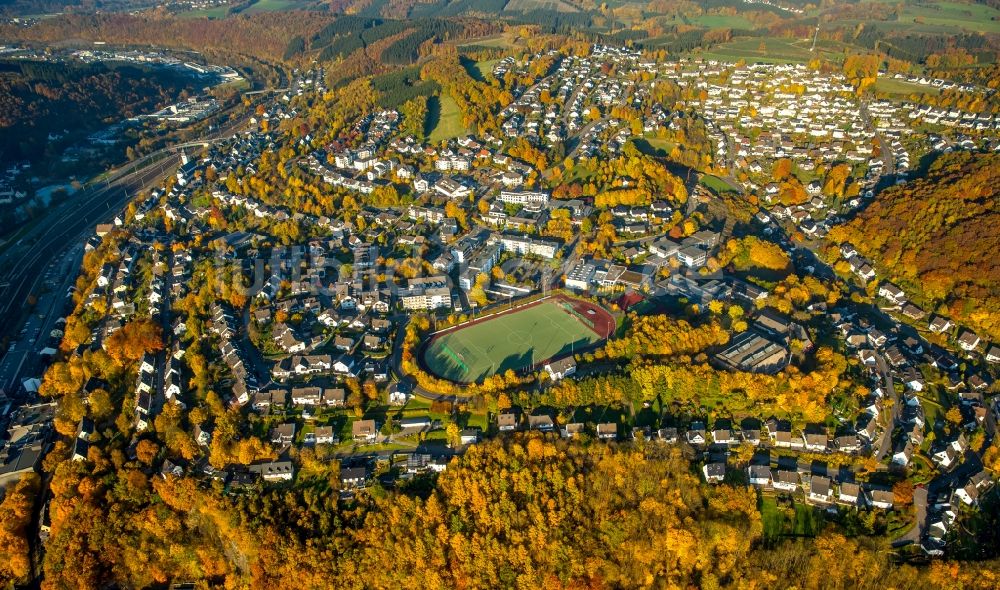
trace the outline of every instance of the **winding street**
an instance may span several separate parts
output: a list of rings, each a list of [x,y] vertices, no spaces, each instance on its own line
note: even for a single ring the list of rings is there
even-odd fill
[[[432,401],[442,401],[454,403],[461,403],[469,401],[472,397],[455,394],[447,395],[433,392],[419,385],[415,378],[404,373],[401,366],[402,358],[402,350],[406,327],[410,318],[405,314],[397,314],[391,318],[396,324],[397,330],[393,345],[393,349],[390,359],[390,371],[393,382],[405,384],[413,394]]]

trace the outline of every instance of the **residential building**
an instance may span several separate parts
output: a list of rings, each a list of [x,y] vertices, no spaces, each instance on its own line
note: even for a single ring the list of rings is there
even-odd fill
[[[544,369],[552,381],[557,381],[574,374],[577,366],[574,357],[570,355],[557,360],[550,361],[544,365]]]
[[[378,432],[377,425],[373,419],[357,420],[352,425],[352,437],[357,442],[372,443],[377,440]]]
[[[547,205],[549,201],[549,194],[538,191],[511,191],[505,190],[500,192],[497,200],[504,203],[518,205],[526,205],[530,204]]]

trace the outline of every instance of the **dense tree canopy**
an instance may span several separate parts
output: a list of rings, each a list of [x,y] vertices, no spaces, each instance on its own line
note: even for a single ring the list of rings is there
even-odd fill
[[[787,254],[778,244],[752,236],[748,236],[741,238],[729,240],[722,251],[716,256],[721,267],[732,263],[737,270],[745,270],[754,268],[777,271],[782,271],[788,269],[791,263]]]
[[[886,190],[854,220],[831,230],[830,237],[837,241],[850,241],[864,255],[873,259],[877,268],[897,282],[919,303],[931,309],[941,306],[947,315],[978,330],[994,339],[1000,339],[1000,292],[996,287],[1000,279],[1000,265],[995,254],[1000,248],[1000,191],[1000,155],[959,152],[941,156],[930,166],[926,177]]]
[[[759,587],[793,579],[800,588],[991,588],[996,581],[995,570],[940,563],[923,570],[893,564],[871,539],[845,537],[831,531],[814,538],[789,539],[765,548],[756,492],[741,485],[704,487],[678,447],[651,445],[626,446],[573,444],[532,434],[477,445],[451,464],[429,493],[375,491],[345,505],[325,484],[286,490],[254,490],[233,499],[189,480],[147,475],[118,451],[95,455],[92,462],[63,462],[53,478],[52,530],[45,561],[45,587],[149,586],[180,580],[256,588],[580,588]]]
[[[26,581],[30,571],[29,545],[27,537],[29,533],[33,514],[32,510],[41,482],[37,474],[29,473],[7,490],[0,507],[0,580]]]

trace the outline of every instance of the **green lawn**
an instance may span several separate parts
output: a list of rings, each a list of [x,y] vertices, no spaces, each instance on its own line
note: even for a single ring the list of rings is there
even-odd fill
[[[228,5],[221,5],[210,8],[188,11],[177,14],[182,18],[204,18],[221,19],[225,18],[228,13],[229,7]]]
[[[433,97],[428,102],[428,123],[433,125],[428,134],[429,142],[434,143],[466,135],[468,131],[462,122],[462,114],[455,100],[449,94],[443,94],[438,97]]]
[[[275,12],[292,10],[306,7],[310,4],[304,0],[259,0],[241,12],[240,14],[250,14],[268,12]],[[177,14],[182,18],[208,18],[221,19],[226,18],[229,13],[230,5],[221,5],[210,8],[187,11]]]
[[[274,12],[285,11],[303,7],[309,3],[300,0],[259,0],[243,12],[243,14],[252,14],[266,12]]]
[[[492,74],[493,67],[501,60],[493,59],[480,61],[476,61],[466,56],[460,56],[460,62],[470,76],[477,81],[482,82],[486,80],[486,76]]]
[[[431,406],[431,403],[425,399],[414,396],[410,398],[401,410],[403,412],[423,410],[429,410]]]
[[[471,46],[501,48],[511,48],[515,46],[507,37],[500,36],[496,37],[473,39],[465,40],[458,44],[459,47]]]
[[[924,94],[935,95],[940,94],[940,89],[930,86],[916,84],[902,80],[891,78],[880,78],[876,81],[875,90],[882,93],[904,95],[908,96],[912,94]]]
[[[269,12],[275,12],[293,10],[307,7],[310,3],[304,0],[259,0],[244,10],[239,14],[251,14]],[[187,11],[177,14],[183,18],[205,18],[224,19],[229,13],[230,5],[221,5],[210,8]]]
[[[905,5],[899,20],[905,22],[912,22],[916,24],[935,25],[958,28],[981,33],[1000,33],[1000,21],[994,19],[1000,16],[1000,12],[995,8],[980,4],[968,4],[953,2],[936,2],[932,4],[918,5]]]
[[[641,405],[636,406],[636,411],[634,419],[635,426],[639,427],[643,427],[647,426],[655,429],[659,428],[663,411],[659,398],[655,398],[651,403],[649,408],[642,407]]]
[[[823,522],[822,515],[818,509],[801,502],[795,500],[793,507],[779,507],[775,495],[764,495],[761,499],[760,508],[762,519],[764,541],[772,542],[784,535],[805,536],[815,536],[821,529]]]
[[[718,46],[705,53],[705,57],[714,57],[732,60],[744,58],[749,61],[784,62],[800,62],[810,60],[809,44],[780,38],[752,38],[729,42]]]
[[[483,413],[469,413],[465,428],[478,428],[485,432],[489,427],[487,414]]]
[[[569,171],[564,174],[564,182],[569,183],[576,181],[583,183],[590,181],[596,175],[595,171],[588,167],[580,166],[573,166]]]
[[[440,430],[435,430],[425,433],[423,441],[447,441],[447,432],[443,429],[438,429]]]
[[[999,33],[1000,29],[1000,11],[984,4],[953,2],[939,2],[916,4],[907,3],[900,4],[894,0],[876,0],[882,3],[901,7],[895,20],[881,21],[865,24],[874,26],[881,31],[902,31],[918,34],[952,34],[963,32]],[[846,19],[838,22],[842,27],[853,27],[860,23],[857,19]]]
[[[598,424],[602,423],[613,422],[621,425],[626,423],[625,409],[619,406],[587,405],[576,407],[572,418],[574,422]]]
[[[535,10],[547,10],[556,12],[573,13],[581,11],[577,6],[565,0],[510,0],[504,8],[504,12],[529,12]]]
[[[751,30],[756,28],[754,24],[744,17],[739,15],[700,15],[690,20],[696,24],[711,28],[720,28],[743,29]]]
[[[709,28],[723,28],[753,30],[756,26],[743,16],[737,15],[704,14],[691,17],[676,17],[667,22],[674,25],[696,25]]]
[[[944,415],[948,409],[941,404],[942,396],[939,395],[940,387],[936,385],[928,385],[927,389],[917,395],[923,401],[922,405],[925,411],[925,423],[932,426],[939,420],[945,420]]]
[[[252,88],[250,82],[244,78],[237,81],[227,82],[217,87],[221,90],[227,90],[232,89],[238,92],[242,92],[251,90]]]
[[[713,175],[705,175],[700,179],[700,183],[717,194],[720,194],[724,192],[737,192],[735,189],[722,179]]]
[[[461,383],[470,383],[509,369],[520,370],[537,364],[547,359],[560,357],[598,342],[600,337],[579,319],[564,309],[561,304],[550,299],[539,304],[495,316],[484,321],[440,335],[431,342],[424,354],[424,359],[431,371],[444,378]]]
[[[763,528],[763,537],[765,541],[772,542],[779,538],[784,533],[784,518],[778,507],[774,496],[767,495],[761,498],[761,504],[760,508]]]
[[[797,536],[815,536],[819,530],[822,520],[822,516],[818,514],[819,510],[811,506],[801,503],[795,503],[795,520],[793,533]]]
[[[492,74],[493,69],[500,60],[498,59],[491,59],[493,60],[478,61],[473,66],[479,74],[479,79],[485,79],[486,76]]]
[[[806,62],[815,57],[822,57],[837,62],[842,61],[844,44],[832,41],[821,40],[817,44],[815,53],[810,51],[812,40],[792,39],[773,37],[745,38],[721,44],[699,54],[702,58],[732,61],[744,59],[750,62],[783,63],[797,63]]]
[[[677,145],[676,143],[668,140],[656,137],[655,133],[650,132],[644,134],[642,138],[638,139],[634,142],[637,148],[643,153],[658,157],[667,157]]]

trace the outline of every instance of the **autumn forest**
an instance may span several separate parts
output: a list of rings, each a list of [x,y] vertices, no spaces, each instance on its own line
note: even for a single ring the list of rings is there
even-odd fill
[[[261,491],[231,499],[188,480],[149,474],[149,455],[129,459],[119,451],[92,456],[93,469],[72,461],[59,466],[53,477],[52,530],[44,566],[48,588],[96,587],[111,583],[132,587],[158,586],[171,579],[250,588],[480,588],[757,587],[794,579],[799,588],[994,588],[997,572],[984,564],[973,573],[956,564],[936,562],[928,568],[895,565],[876,543],[829,530],[812,539],[765,540],[756,493],[741,486],[703,487],[678,449],[651,444],[620,448],[552,442],[534,434],[473,447],[430,487],[417,479],[400,492],[375,489],[356,504],[342,505],[329,482],[336,474],[316,472],[294,490]],[[5,521],[16,527],[18,507],[4,503]]]

